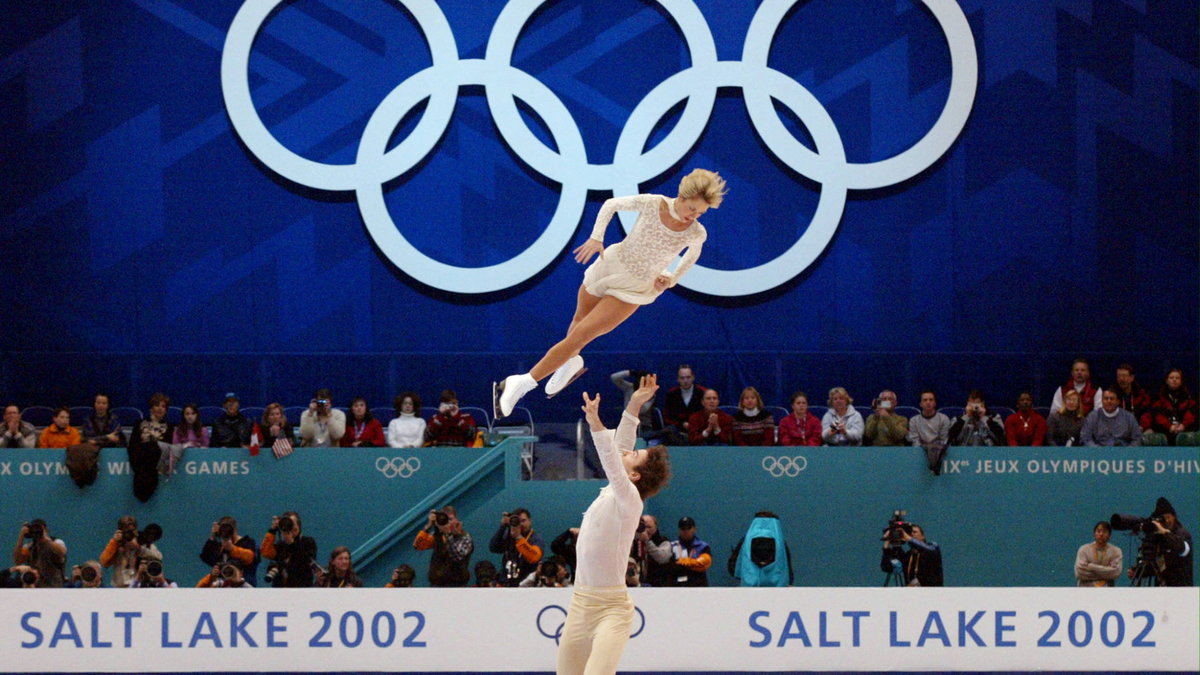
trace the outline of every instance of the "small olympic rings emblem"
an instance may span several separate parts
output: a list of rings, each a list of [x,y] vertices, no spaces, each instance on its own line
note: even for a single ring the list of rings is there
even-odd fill
[[[554,640],[556,645],[558,645],[564,629],[567,615],[567,610],[558,605],[548,605],[539,611],[536,621],[538,631],[544,637]],[[646,620],[645,616],[640,608],[635,607],[636,619],[636,629],[629,634],[631,639],[638,637],[645,630]]]
[[[293,182],[321,190],[354,192],[367,232],[390,262],[424,285],[460,294],[483,294],[506,289],[532,278],[557,260],[574,235],[590,189],[624,195],[640,193],[639,186],[668,172],[698,144],[711,118],[719,88],[741,88],[750,122],[774,159],[821,185],[819,201],[808,227],[792,245],[769,261],[748,269],[722,270],[695,265],[679,285],[707,295],[732,297],[756,294],[779,286],[801,274],[823,253],[839,227],[849,190],[871,190],[896,185],[930,168],[947,152],[963,130],[972,109],[978,82],[978,58],[970,26],[957,0],[922,0],[946,38],[951,67],[949,90],[942,112],[921,140],[891,157],[863,163],[848,162],[840,134],[827,110],[808,89],[767,63],[776,32],[797,0],[762,0],[749,23],[740,61],[718,60],[713,32],[695,0],[657,0],[682,34],[692,65],[659,83],[633,108],[617,140],[611,163],[591,163],[582,133],[563,102],[545,83],[511,65],[519,34],[546,0],[510,0],[496,18],[483,58],[461,58],[449,22],[435,0],[399,0],[425,36],[433,64],[407,78],[386,95],[367,121],[353,164],[332,164],[307,159],[278,142],[257,112],[250,89],[249,62],[255,40],[282,0],[246,0],[232,21],[222,50],[221,88],[231,123],[250,152],[271,170]],[[452,119],[460,87],[482,84],[495,126],[510,150],[528,167],[561,186],[558,205],[545,229],[526,250],[505,261],[484,267],[461,267],[431,258],[411,243],[397,227],[384,201],[384,185],[420,164],[432,152]],[[775,101],[793,111],[811,135],[815,151],[793,136],[776,112]],[[388,146],[399,122],[425,99],[428,103],[411,133],[389,151]],[[544,122],[557,147],[551,147],[534,135],[521,116],[518,98]],[[677,122],[661,141],[645,149],[658,124],[681,101],[686,101]],[[620,214],[626,232],[634,226],[633,213]]]
[[[378,457],[375,463],[376,469],[380,471],[386,478],[391,479],[397,477],[408,479],[420,469],[421,463],[418,457],[413,457],[406,458],[402,457],[389,458],[385,457]]]
[[[776,478],[785,476],[790,477],[795,477],[807,468],[807,461],[804,456],[786,457],[781,457],[765,456],[761,461],[762,468]]]

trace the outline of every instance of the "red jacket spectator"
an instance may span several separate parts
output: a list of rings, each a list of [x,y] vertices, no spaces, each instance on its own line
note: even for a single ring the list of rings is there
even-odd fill
[[[1047,427],[1047,423],[1044,417],[1034,410],[1019,410],[1008,416],[1004,423],[1008,446],[1019,446],[1023,447],[1034,446],[1043,446]]]
[[[359,442],[357,447],[383,447],[387,445],[382,425],[379,420],[373,417],[365,421],[352,419],[349,415],[346,422],[345,433],[340,441],[340,447],[355,447],[355,442]]]
[[[718,430],[714,433],[707,433],[710,413],[706,410],[701,410],[692,414],[689,419],[688,436],[690,445],[733,445],[733,438],[732,433],[734,421],[731,415],[720,410],[716,410],[711,414],[716,414]]]
[[[793,413],[782,419],[779,424],[779,446],[821,446],[821,435],[822,430],[820,420],[812,414],[806,414],[803,422],[799,421]]]

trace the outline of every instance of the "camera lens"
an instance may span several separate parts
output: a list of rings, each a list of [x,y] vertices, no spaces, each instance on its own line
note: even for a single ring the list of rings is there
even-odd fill
[[[32,571],[26,571],[22,573],[21,578],[22,584],[28,586],[34,585],[38,581],[38,576],[36,572]]]
[[[226,564],[220,568],[220,574],[223,579],[230,580],[234,579],[237,575],[238,571],[234,565]]]
[[[92,583],[97,577],[97,571],[92,566],[88,565],[81,568],[80,571],[80,577],[85,582]]]
[[[148,576],[155,577],[162,575],[163,567],[160,561],[153,560],[148,563],[146,569]]]
[[[448,524],[450,520],[449,516],[445,513],[441,512],[437,512],[435,515],[435,521],[437,525],[443,526]]]
[[[221,524],[218,530],[220,538],[227,539],[232,538],[233,534],[233,527],[229,524]]]
[[[291,532],[294,528],[295,523],[292,517],[284,516],[279,519],[278,527],[281,532]]]
[[[509,516],[509,527],[519,527],[521,524],[521,519],[519,515],[514,514]]]

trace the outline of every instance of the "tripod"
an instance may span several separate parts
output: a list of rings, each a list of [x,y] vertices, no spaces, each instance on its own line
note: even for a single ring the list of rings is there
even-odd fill
[[[893,557],[891,560],[892,565],[891,569],[887,571],[883,585],[885,587],[893,586],[900,587],[906,586],[901,562],[898,557]]]

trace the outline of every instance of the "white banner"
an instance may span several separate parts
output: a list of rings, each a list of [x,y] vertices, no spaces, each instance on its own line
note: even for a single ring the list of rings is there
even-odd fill
[[[1196,589],[944,588],[645,589],[631,591],[639,610],[620,669],[632,671],[929,670],[1200,670],[1200,593]],[[373,671],[552,671],[570,589],[137,590],[7,590],[0,612],[0,671]]]

